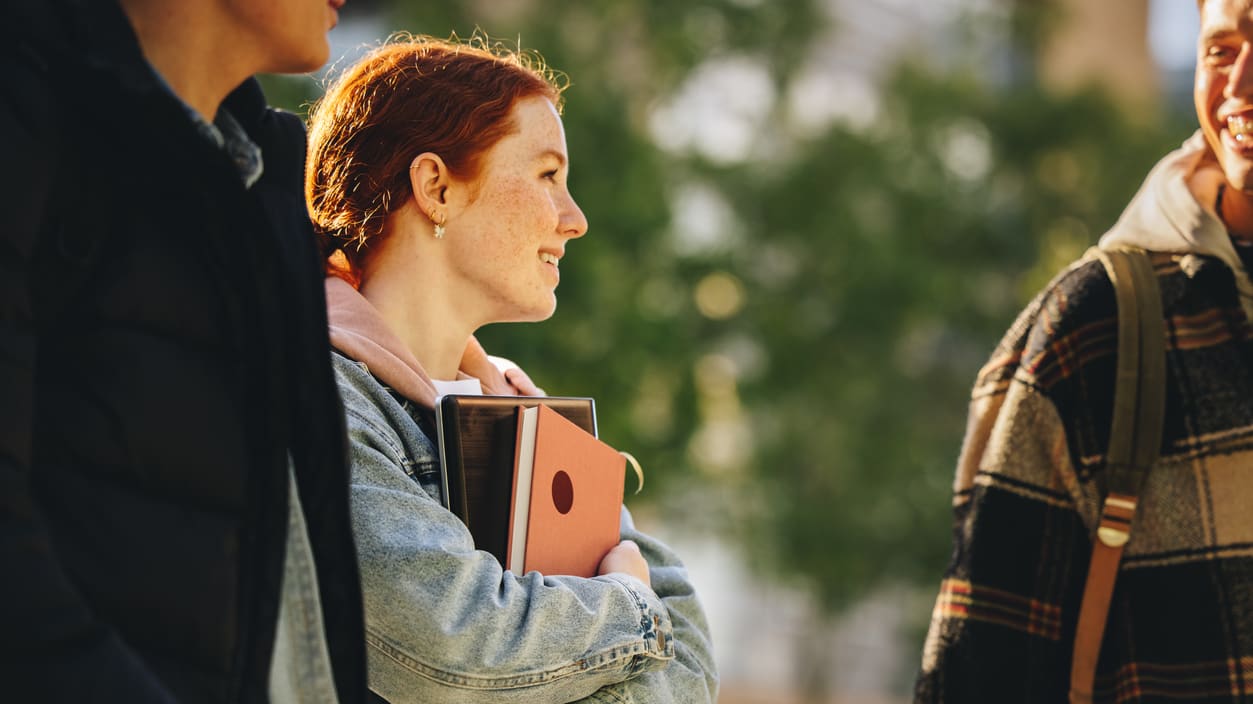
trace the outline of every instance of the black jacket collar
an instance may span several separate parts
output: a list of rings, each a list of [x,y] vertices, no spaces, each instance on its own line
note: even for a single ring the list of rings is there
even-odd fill
[[[168,93],[143,54],[131,24],[116,0],[58,0],[57,10],[69,47],[77,47],[88,70],[113,76],[118,88],[136,97]],[[249,78],[226,97],[223,104],[254,141],[267,151],[267,141],[273,141],[272,127],[266,100],[259,84],[254,78]]]

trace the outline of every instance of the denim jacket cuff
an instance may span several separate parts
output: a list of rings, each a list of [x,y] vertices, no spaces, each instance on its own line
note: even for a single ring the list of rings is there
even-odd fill
[[[669,612],[663,601],[652,589],[636,578],[622,573],[611,573],[599,577],[619,583],[631,596],[640,612],[640,636],[645,647],[643,652],[635,658],[632,668],[636,673],[649,668],[650,661],[668,661],[675,657],[673,625]]]

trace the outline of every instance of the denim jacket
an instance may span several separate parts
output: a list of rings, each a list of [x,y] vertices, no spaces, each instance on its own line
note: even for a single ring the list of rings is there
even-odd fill
[[[468,528],[441,505],[437,451],[418,423],[416,405],[398,399],[361,364],[335,352],[333,363],[346,410],[352,458],[352,510],[364,591],[370,688],[394,704],[420,702],[490,704],[494,702],[701,703],[716,700],[717,682],[706,618],[681,562],[668,547],[636,530],[624,506],[621,535],[638,543],[650,567],[651,588],[624,573],[587,578],[506,572],[491,554],[475,550]]]

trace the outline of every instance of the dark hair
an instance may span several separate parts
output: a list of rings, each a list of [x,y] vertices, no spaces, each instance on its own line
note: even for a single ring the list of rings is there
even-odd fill
[[[466,42],[403,34],[388,41],[342,72],[311,111],[305,194],[312,221],[328,259],[327,271],[358,285],[360,265],[369,244],[381,236],[386,217],[411,196],[409,168],[414,157],[423,152],[438,153],[451,172],[463,180],[477,179],[483,154],[516,128],[509,116],[517,99],[540,95],[551,100],[560,112],[565,77],[549,69],[536,53],[510,50],[479,37]]]

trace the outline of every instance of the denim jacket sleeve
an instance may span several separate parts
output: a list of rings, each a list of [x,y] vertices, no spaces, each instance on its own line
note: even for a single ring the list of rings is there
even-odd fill
[[[365,604],[370,687],[393,704],[436,701],[449,703],[570,702],[587,698],[602,688],[669,670],[672,660],[686,670],[695,661],[686,644],[676,647],[676,632],[685,636],[698,624],[700,653],[708,653],[703,624],[689,586],[669,588],[685,610],[673,618],[665,598],[634,578],[616,574],[589,579],[506,572],[490,554],[475,550],[469,531],[410,475],[433,464],[433,452],[417,425],[386,408],[386,395],[377,393],[377,383],[357,366],[338,357],[336,368],[345,402],[352,455],[352,504]],[[678,692],[673,699],[628,698],[629,693],[600,701],[700,701],[709,695],[702,677],[697,700]],[[687,579],[674,560],[658,569],[663,579]],[[657,542],[640,538],[641,543],[661,555]]]
[[[642,674],[638,677],[602,689],[584,701],[597,704],[702,704],[717,701],[718,678],[713,656],[708,624],[702,607],[688,578],[686,569],[674,552],[661,542],[637,530],[628,511],[624,506],[621,533],[622,539],[631,539],[638,544],[650,567],[651,586],[666,604],[673,624],[672,639],[676,657],[666,668]]]

